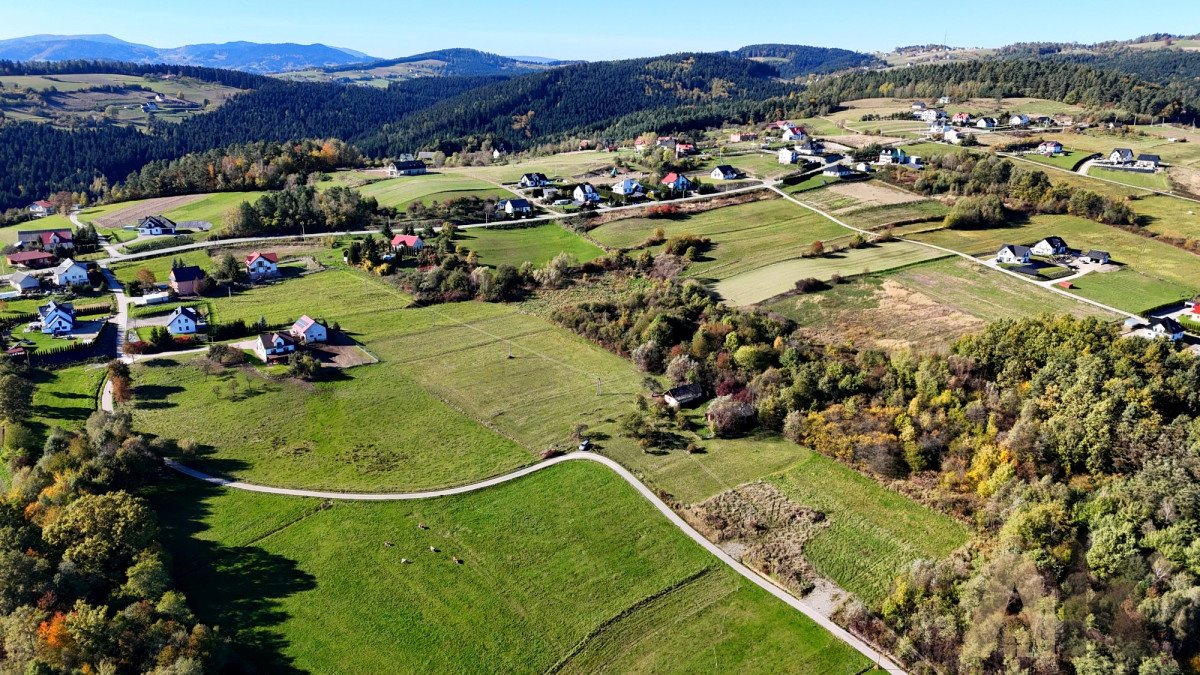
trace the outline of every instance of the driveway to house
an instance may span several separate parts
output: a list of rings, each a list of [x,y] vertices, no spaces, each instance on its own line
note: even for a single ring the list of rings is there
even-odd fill
[[[418,500],[464,494],[506,483],[558,464],[570,461],[591,461],[604,465],[623,479],[677,528],[740,575],[803,614],[856,650],[886,672],[900,674],[906,672],[885,655],[832,621],[829,616],[833,608],[821,598],[810,600],[795,597],[768,579],[746,566],[699,533],[623,466],[608,457],[590,452],[573,452],[508,473],[468,485],[429,491],[404,493],[356,493],[304,490],[270,487],[219,478],[185,466],[171,459],[164,459],[167,466],[187,476],[222,487],[287,496],[339,500],[381,501]]]
[[[1076,173],[1084,176],[1088,176],[1088,172],[1094,165],[1098,158],[1092,158],[1085,161],[1076,168]]]
[[[118,249],[110,243],[107,237],[101,237],[102,246],[111,257],[116,257],[121,255]],[[84,227],[85,225],[78,217],[78,209],[72,209],[68,214],[70,221],[78,228]]]

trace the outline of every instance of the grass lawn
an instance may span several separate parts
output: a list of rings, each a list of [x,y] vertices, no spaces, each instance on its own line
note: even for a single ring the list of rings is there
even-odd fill
[[[1022,154],[1021,157],[1027,160],[1071,171],[1075,170],[1077,164],[1093,153],[1089,153],[1072,151],[1064,151],[1063,153],[1053,156],[1048,156],[1037,153],[1030,153]]]
[[[941,558],[966,542],[970,532],[951,518],[921,505],[826,457],[813,453],[808,458],[770,479],[789,497],[798,503],[824,512],[831,523],[804,546],[805,554],[819,572],[857,595],[871,606],[877,606],[887,594],[896,575],[914,560]]]
[[[56,426],[74,430],[80,427],[96,408],[96,396],[105,371],[103,367],[91,365],[81,365],[54,370],[35,370],[32,377],[35,387],[29,428],[43,438]]]
[[[783,187],[784,191],[794,196],[801,193],[841,182],[840,178],[828,177],[818,173],[797,183]]]
[[[1166,191],[1171,189],[1165,173],[1142,173],[1101,168],[1094,166],[1087,171],[1089,176],[1117,182],[1135,187]]]
[[[776,178],[795,171],[797,166],[789,164],[780,164],[776,154],[754,151],[746,153],[725,155],[716,155],[710,163],[714,167],[721,164],[728,164],[750,176],[762,179]],[[706,174],[703,178],[708,182],[714,182]]]
[[[885,205],[853,210],[837,214],[838,218],[850,225],[864,229],[878,229],[894,223],[923,219],[936,221],[944,217],[950,210],[946,205],[936,200],[922,200],[899,204]]]
[[[828,280],[834,275],[846,276],[879,271],[946,256],[943,252],[927,247],[896,241],[844,251],[826,256],[807,258],[798,258],[776,263],[728,278],[717,283],[714,288],[723,298],[735,305],[754,304],[791,290],[797,280],[808,278]]]
[[[165,284],[169,281],[169,276],[175,260],[180,260],[185,265],[193,265],[201,267],[207,271],[212,269],[213,262],[206,251],[202,249],[195,249],[174,254],[140,259],[114,265],[111,268],[116,277],[124,284],[134,280],[139,270],[145,268],[153,272],[158,283]]]
[[[492,197],[513,197],[512,193],[484,181],[453,173],[436,172],[417,176],[404,176],[375,182],[358,189],[366,197],[375,197],[381,206],[394,207],[402,211],[410,204],[418,201],[427,205],[433,202],[465,196]]]
[[[1193,283],[1187,286],[1131,267],[1104,274],[1089,274],[1072,280],[1072,293],[1136,313],[1143,313],[1156,308],[1190,299],[1200,292],[1200,283]]]
[[[537,157],[524,158],[506,164],[438,169],[447,173],[455,173],[501,183],[516,183],[524,173],[540,172],[551,178],[561,178],[566,179],[595,171],[606,170],[612,167],[615,160],[619,157],[629,161],[637,157],[633,151],[623,151],[616,153],[611,153],[596,151],[580,151]]]
[[[1123,265],[1144,279],[1123,292],[1112,288],[1133,275],[1101,281],[1099,277],[1115,274],[1089,274],[1075,283],[1079,295],[1110,304],[1121,309],[1136,313],[1158,306],[1162,297],[1186,297],[1200,292],[1200,284],[1194,273],[1198,258],[1193,254],[1153,239],[1073,216],[1052,216],[1041,215],[1032,217],[1028,223],[1012,227],[977,230],[944,230],[915,234],[912,238],[948,247],[978,256],[992,255],[1004,243],[1031,244],[1048,235],[1061,235],[1071,247],[1082,250],[1097,249],[1110,251],[1113,262]]]
[[[545,223],[533,227],[514,229],[475,228],[463,231],[456,237],[456,241],[479,254],[481,262],[494,267],[504,264],[518,266],[526,260],[540,266],[563,252],[568,253],[581,262],[589,261],[604,255],[604,251],[582,237],[554,223]]]
[[[810,248],[813,241],[819,240],[827,244],[849,238],[854,233],[821,216],[783,200],[775,199],[754,202],[712,210],[681,218],[665,219],[636,218],[614,221],[591,231],[592,237],[608,247],[635,247],[652,235],[657,228],[662,228],[667,238],[684,233],[712,239],[712,247],[701,255],[700,260],[689,265],[687,274],[707,280],[721,280],[774,263],[797,257]]]
[[[1194,239],[1200,238],[1200,203],[1165,195],[1152,194],[1141,197],[1129,204],[1145,221],[1145,227],[1156,234],[1185,239],[1189,238]]]
[[[156,497],[181,585],[200,618],[234,636],[236,655],[264,672],[294,669],[305,672],[467,672],[481,669],[523,673],[543,673],[557,664],[571,672],[593,672],[599,665],[637,671],[858,672],[870,664],[806,618],[725,569],[670,524],[627,485],[604,467],[581,463],[558,466],[509,484],[473,494],[427,501],[394,503],[335,503],[323,510],[317,501],[229,491],[180,480],[169,482]]]
[[[213,227],[210,233],[218,232],[224,228],[226,212],[244,202],[252,203],[267,193],[262,191],[214,193],[179,207],[166,211],[163,215],[178,223],[185,221],[202,221],[211,223]]]

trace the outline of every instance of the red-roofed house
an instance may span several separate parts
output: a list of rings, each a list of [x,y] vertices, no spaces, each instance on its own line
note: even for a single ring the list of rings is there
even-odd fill
[[[290,333],[295,339],[305,344],[327,342],[327,327],[314,319],[306,315],[304,315],[291,326]]]
[[[54,261],[55,257],[53,254],[43,251],[27,251],[7,255],[7,261],[9,265],[22,266],[32,268],[45,267]]]
[[[46,230],[34,230],[18,232],[18,244],[24,246],[33,243],[40,243],[44,249],[50,250],[58,247],[73,248],[73,232],[69,229],[48,229]]]
[[[278,255],[272,252],[263,253],[255,251],[248,255],[245,260],[245,264],[249,276],[251,280],[261,280],[267,278],[279,276],[278,263]]]
[[[685,192],[691,188],[691,182],[684,176],[675,172],[671,172],[662,179],[661,184],[668,187],[674,191]]]
[[[425,245],[423,241],[419,236],[413,235],[406,235],[400,234],[393,237],[391,241],[391,245],[394,250],[406,249],[413,252],[417,252],[423,249]]]
[[[783,129],[782,136],[781,135],[783,141],[803,141],[806,137],[805,129],[801,127],[790,127]]]
[[[685,143],[677,143],[675,149],[677,158],[678,157],[686,156],[696,152],[695,144]]]
[[[51,214],[54,212],[54,208],[52,204],[45,200],[39,200],[34,202],[28,207],[28,211],[32,213],[37,217],[43,217]]]

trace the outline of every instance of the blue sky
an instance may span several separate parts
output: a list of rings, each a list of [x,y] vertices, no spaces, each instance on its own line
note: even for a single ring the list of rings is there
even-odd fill
[[[1129,38],[1152,32],[1194,33],[1200,31],[1200,3],[1195,0],[1161,0],[1147,4],[1101,0],[1012,0],[988,3],[987,17],[975,16],[979,3],[942,4],[877,0],[805,1],[748,4],[734,0],[669,0],[645,3],[579,2],[557,3],[485,2],[481,0],[443,0],[435,2],[400,0],[128,0],[49,0],[7,0],[0,9],[0,39],[40,33],[70,34],[107,33],[126,40],[167,48],[191,43],[236,41],[321,43],[357,49],[379,57],[394,57],[446,47],[472,47],[498,53],[598,60],[677,52],[733,49],[746,44],[776,42],[886,51],[899,45],[946,41],[957,46],[997,46],[1017,41],[1094,41]]]

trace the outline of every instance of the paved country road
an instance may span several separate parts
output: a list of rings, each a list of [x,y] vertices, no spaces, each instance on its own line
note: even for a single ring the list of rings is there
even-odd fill
[[[560,456],[505,474],[467,485],[421,492],[395,493],[363,493],[319,491],[271,487],[224,479],[201,472],[169,459],[165,460],[167,466],[185,475],[222,487],[280,495],[338,500],[379,501],[416,500],[463,494],[491,487],[517,479],[558,464],[570,461],[592,461],[606,466],[627,482],[676,527],[743,577],[800,612],[856,650],[888,673],[904,673],[905,671],[876,649],[836,624],[810,602],[792,595],[742,563],[698,532],[623,466],[608,457],[590,452],[574,452]]]

